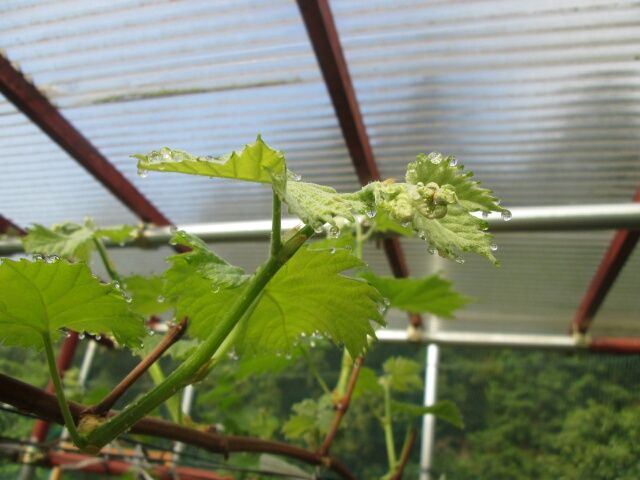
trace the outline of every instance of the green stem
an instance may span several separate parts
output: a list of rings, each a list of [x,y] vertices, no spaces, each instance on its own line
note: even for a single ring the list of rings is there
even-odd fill
[[[256,273],[238,299],[217,322],[209,335],[190,356],[159,385],[132,403],[119,414],[101,425],[87,437],[92,447],[101,447],[130,428],[145,415],[189,383],[202,367],[206,365],[214,354],[251,306],[267,284],[280,269],[314,233],[313,229],[309,226],[304,226],[291,239],[284,244],[277,255],[270,257]]]
[[[340,399],[345,395],[350,374],[351,370],[353,366],[353,360],[346,348],[343,351],[340,373],[339,378],[335,390],[336,395]]]
[[[101,240],[95,237],[94,236],[93,240],[99,254],[106,270],[109,276],[112,280],[120,283],[121,281],[120,277],[115,268]]]
[[[182,424],[182,411],[179,396],[175,395],[166,400],[165,405],[171,418],[175,423]],[[161,384],[167,378],[158,363],[154,363],[149,367],[148,372],[156,386]]]
[[[363,235],[362,226],[360,222],[356,218],[355,225],[356,234],[355,245],[355,256],[360,259],[362,259],[363,253],[363,249],[364,239]]]
[[[277,255],[282,247],[281,228],[281,201],[277,193],[273,190],[272,211],[272,222],[271,245],[270,251],[272,256]]]
[[[385,440],[388,459],[389,467],[389,471],[392,472],[396,469],[397,461],[393,432],[391,410],[390,388],[387,382],[383,383],[384,393],[384,404],[385,414],[382,420],[383,427],[385,435]]]
[[[65,425],[68,430],[72,440],[79,448],[83,448],[86,443],[77,430],[68,404],[64,393],[64,389],[62,383],[57,367],[50,334],[47,332],[42,334],[42,338],[51,377]]]

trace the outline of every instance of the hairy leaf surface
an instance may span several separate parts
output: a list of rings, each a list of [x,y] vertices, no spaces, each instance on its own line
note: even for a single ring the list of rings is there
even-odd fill
[[[395,307],[409,312],[422,313],[430,313],[445,318],[451,318],[454,311],[467,304],[469,299],[454,291],[450,282],[442,278],[437,274],[421,278],[400,278],[377,276],[371,270],[360,275],[370,283],[388,300],[391,307]]]
[[[303,221],[316,229],[321,228],[326,222],[339,227],[340,219],[353,221],[353,213],[359,213],[364,214],[369,208],[366,203],[362,201],[356,196],[338,193],[333,188],[315,184],[298,181],[289,181],[286,185],[286,190],[279,192],[283,202],[288,205],[289,213],[296,215]]]
[[[41,346],[41,334],[49,332],[54,338],[58,336],[58,329],[67,328],[71,330],[113,334],[119,342],[131,346],[137,346],[145,333],[141,317],[134,314],[120,292],[111,285],[101,284],[84,264],[72,264],[64,260],[49,263],[42,261],[32,262],[22,259],[18,261],[5,260],[0,266],[0,341],[9,345]]]
[[[413,184],[434,182],[439,185],[450,185],[454,188],[459,204],[467,211],[502,212],[506,210],[498,204],[497,198],[492,195],[493,191],[480,187],[480,182],[471,180],[473,172],[464,172],[464,166],[453,164],[453,156],[445,157],[439,153],[432,153],[428,155],[422,154],[418,155],[416,161],[409,164],[407,170],[406,179],[407,183]]]

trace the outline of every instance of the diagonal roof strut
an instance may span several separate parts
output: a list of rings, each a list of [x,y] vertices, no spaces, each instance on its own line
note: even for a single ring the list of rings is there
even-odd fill
[[[604,302],[606,296],[612,287],[638,242],[640,235],[640,230],[618,230],[614,236],[583,298],[571,325],[571,333],[583,333],[587,332],[597,312]],[[633,198],[633,202],[640,202],[640,188],[638,188]]]
[[[123,174],[82,135],[34,85],[27,80],[23,74],[14,67],[8,59],[0,54],[0,92],[56,143],[81,165],[113,194],[117,198],[143,221],[160,225],[167,225],[171,223]]]
[[[25,235],[26,231],[17,225],[9,219],[0,214],[0,234],[4,234],[9,233],[13,231],[20,235]]]
[[[373,153],[360,110],[332,14],[327,0],[297,0],[312,45],[339,122],[342,133],[361,185],[380,179],[380,174]],[[401,244],[397,238],[386,238],[382,243],[393,274],[397,277],[405,277],[409,275],[409,271]],[[411,315],[411,323],[416,326],[420,324],[419,316]]]

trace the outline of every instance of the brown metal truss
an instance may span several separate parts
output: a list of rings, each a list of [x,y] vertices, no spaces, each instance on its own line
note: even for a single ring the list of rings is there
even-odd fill
[[[618,230],[614,236],[583,298],[571,325],[571,332],[582,333],[587,332],[597,312],[601,306],[638,242],[640,235],[640,230]],[[633,197],[633,202],[640,202],[640,187]]]
[[[15,68],[8,59],[0,54],[0,92],[56,143],[81,165],[114,195],[143,221],[153,223],[157,225],[167,225],[171,223],[137,188],[73,126],[46,97]]]
[[[360,182],[363,185],[381,178],[373,153],[355,93],[331,10],[327,0],[298,0],[297,2],[320,68],[337,116],[344,139]],[[409,271],[401,244],[397,238],[385,238],[382,243],[393,274],[397,277],[409,277]],[[421,323],[419,315],[411,315],[411,323],[417,326]]]

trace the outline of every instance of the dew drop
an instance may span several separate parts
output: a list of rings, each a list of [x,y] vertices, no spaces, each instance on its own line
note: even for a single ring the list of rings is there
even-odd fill
[[[46,258],[43,255],[39,254],[34,254],[32,257],[33,261],[39,262],[37,261],[42,261]]]
[[[510,221],[512,218],[512,213],[508,210],[504,210],[501,215],[503,221]]]
[[[78,337],[81,341],[82,340],[84,339],[86,335],[85,332],[80,332],[82,333],[79,333]]]
[[[497,251],[498,249],[498,245],[495,243],[493,243],[490,245],[490,249],[493,251]]]
[[[213,293],[216,294],[214,293],[219,293],[220,291],[220,287],[218,286],[216,286],[212,288]]]
[[[317,233],[321,233],[323,231],[323,227],[321,224],[320,226],[316,226],[314,227],[314,231]]]
[[[296,181],[301,181],[302,177],[300,174],[293,174],[292,177],[293,180]]]
[[[487,219],[489,216],[489,212],[485,211],[482,212],[482,217],[483,219]]]
[[[429,247],[428,249],[428,253],[431,255],[434,255],[438,253],[437,249],[433,247]]]
[[[436,165],[440,163],[442,161],[442,157],[441,154],[435,154],[435,155],[431,157],[431,162]]]
[[[329,251],[330,254],[334,254],[336,252],[336,248],[331,248]]]
[[[114,281],[113,283],[112,281],[112,285],[116,290],[120,290],[121,288],[121,286],[119,282],[118,281]]]
[[[458,159],[454,157],[450,160],[450,163],[449,163],[451,167],[454,167],[458,165]]]
[[[156,300],[159,303],[164,303],[165,299],[162,295],[159,295]]]
[[[56,255],[52,255],[47,258],[47,263],[54,263],[60,260],[60,257]]]
[[[102,336],[98,334],[99,335],[95,335],[95,339],[96,341],[100,341],[102,338]]]
[[[144,342],[140,342],[139,344],[139,348],[143,348],[144,346]]]
[[[376,216],[376,211],[374,210],[369,210],[367,213],[367,217],[372,218]]]
[[[328,232],[328,237],[331,238],[338,238],[338,237],[340,233],[340,229],[336,226],[331,226]]]
[[[148,170],[142,168],[138,168],[137,173],[138,176],[142,178],[146,178],[148,175]]]
[[[155,335],[155,333],[156,333],[154,329],[148,329],[147,332],[148,335],[151,336]]]
[[[170,160],[171,159],[171,155],[169,151],[165,149],[164,148],[161,152],[162,159],[166,161]]]
[[[458,257],[455,259],[456,263],[460,264],[464,264],[465,263],[465,259],[461,257]]]

